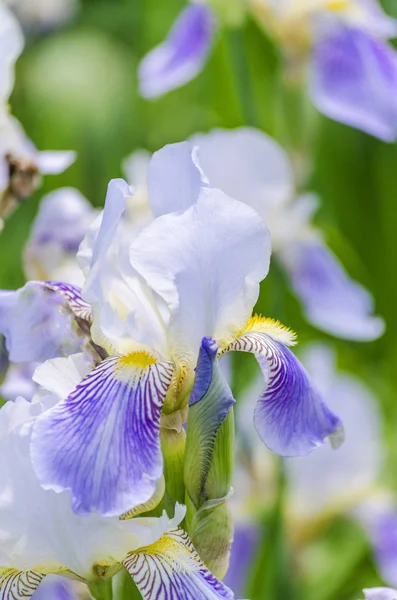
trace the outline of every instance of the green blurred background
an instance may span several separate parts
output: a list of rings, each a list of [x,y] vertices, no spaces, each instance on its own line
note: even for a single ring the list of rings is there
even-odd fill
[[[253,21],[248,19],[243,31],[220,31],[205,70],[190,84],[154,102],[140,100],[137,91],[137,64],[144,54],[162,40],[184,3],[179,0],[86,0],[81,2],[81,10],[71,22],[44,34],[28,36],[25,50],[17,64],[15,88],[11,100],[12,110],[39,149],[75,149],[79,155],[76,163],[62,175],[46,178],[41,189],[10,218],[0,239],[0,288],[16,288],[24,283],[21,253],[41,197],[50,190],[66,185],[78,187],[97,207],[103,204],[108,180],[121,175],[121,162],[128,154],[139,148],[157,149],[167,143],[183,140],[198,131],[206,131],[214,127],[237,127],[248,122],[275,136],[279,135],[279,62],[277,50]],[[319,194],[322,201],[316,222],[326,231],[328,240],[352,276],[368,287],[375,297],[377,313],[384,317],[388,328],[385,335],[375,343],[363,344],[335,340],[341,366],[363,378],[377,395],[385,416],[385,435],[389,453],[383,480],[397,492],[397,343],[397,147],[380,142],[364,134],[319,116],[316,140],[313,148],[314,166],[309,188]],[[312,565],[309,575],[296,568],[294,597],[303,600],[355,600],[359,589],[381,583],[372,564],[367,541],[355,526],[341,520],[325,530],[309,555]],[[298,333],[301,341],[327,338],[306,324],[296,300],[286,290],[280,299],[279,275],[272,270],[263,287],[260,309],[266,314],[279,318]],[[262,576],[270,580],[280,567],[274,564],[271,546],[265,555]],[[258,598],[285,600],[275,586]],[[387,11],[397,17],[397,2],[389,0]],[[242,384],[247,381],[247,371],[243,371]]]

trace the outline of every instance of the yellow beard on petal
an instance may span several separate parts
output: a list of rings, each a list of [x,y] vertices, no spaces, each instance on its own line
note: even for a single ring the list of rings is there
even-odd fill
[[[152,356],[149,352],[143,350],[141,351],[135,351],[127,354],[119,359],[118,365],[121,367],[133,367],[141,369],[144,369],[152,365],[157,363],[157,359]]]
[[[289,346],[297,344],[296,333],[276,320],[258,315],[253,315],[242,330],[238,332],[237,338],[246,333],[253,332],[264,333]]]

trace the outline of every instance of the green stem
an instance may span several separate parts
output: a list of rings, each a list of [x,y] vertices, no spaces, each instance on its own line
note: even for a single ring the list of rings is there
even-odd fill
[[[113,600],[112,579],[108,579],[110,580],[105,580],[101,581],[99,580],[94,582],[89,585],[89,590],[93,597],[97,600]]]
[[[228,35],[232,61],[236,82],[245,120],[248,125],[253,126],[257,126],[257,120],[249,72],[250,72],[246,46],[242,34],[241,29],[234,28],[229,30]]]
[[[253,600],[295,600],[292,569],[290,562],[290,555],[285,534],[284,519],[285,479],[284,467],[281,457],[278,464],[278,488],[276,501],[270,514],[264,515],[260,528],[259,550],[251,571],[248,583],[247,596]]]

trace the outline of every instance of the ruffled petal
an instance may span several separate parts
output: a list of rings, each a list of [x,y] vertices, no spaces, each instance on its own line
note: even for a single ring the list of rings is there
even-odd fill
[[[69,304],[74,308],[77,303],[78,289],[73,286],[65,287],[61,284],[52,284],[48,286],[43,282],[29,282],[23,287],[16,291],[0,291],[0,332],[5,336],[7,348],[11,362],[40,362],[63,354],[67,355],[78,351],[82,341],[72,330],[72,310],[65,310]],[[62,293],[52,293],[56,290],[54,286],[60,286]],[[68,298],[71,294],[74,298],[73,302]]]
[[[134,580],[144,600],[151,600],[156,597],[165,600],[217,600],[221,599],[232,600],[234,596],[231,590],[220,581],[205,567],[190,541],[188,536],[181,528],[167,532],[157,543],[131,554],[124,560],[124,564]]]
[[[154,347],[162,356],[167,356],[167,345],[165,327],[165,317],[161,309],[164,302],[154,297],[142,278],[132,267],[129,260],[129,247],[134,237],[134,232],[124,220],[128,202],[132,197],[133,191],[124,180],[116,179],[109,183],[104,210],[89,230],[80,248],[78,260],[86,278],[82,293],[84,299],[89,302],[93,310],[93,326],[91,330],[92,337],[96,343],[104,347],[111,354],[124,354],[140,349],[152,351]]]
[[[247,320],[258,297],[259,283],[267,274],[270,260],[270,235],[262,219],[250,207],[226,196],[219,190],[203,189],[198,201],[182,213],[172,213],[159,217],[143,230],[132,244],[130,250],[131,264],[145,280],[149,287],[165,301],[171,314],[168,332],[172,352],[182,360],[190,361],[195,365],[202,338],[209,336],[220,342],[235,336]]]
[[[310,93],[315,106],[328,117],[359,129],[387,142],[393,142],[397,136],[397,54],[387,43],[370,36],[362,29],[341,26],[332,30],[326,35],[320,37],[315,46],[311,67]]]
[[[268,212],[271,207],[286,203],[293,198],[294,190],[294,177],[291,164],[286,153],[276,141],[262,132],[253,128],[243,127],[235,129],[216,129],[206,134],[197,134],[191,138],[191,142],[198,147],[198,160],[212,187],[218,188],[228,195],[251,206],[266,220]]]
[[[206,61],[212,42],[215,27],[213,14],[207,5],[199,3],[190,3],[179,16],[164,42],[149,52],[140,63],[139,72],[140,94],[146,98],[155,98],[183,85],[195,77],[202,69]]]
[[[166,362],[160,363],[144,353],[136,353],[126,357],[112,357],[104,361],[86,377],[66,399],[42,415],[35,424],[32,439],[32,459],[36,473],[44,488],[59,491],[69,489],[72,494],[72,506],[79,515],[95,511],[108,516],[119,515],[149,500],[156,488],[156,481],[162,474],[162,458],[159,436],[161,409],[173,374],[173,364]]]
[[[253,317],[237,338],[222,351],[226,352],[232,350],[254,353],[263,372],[266,386],[257,403],[254,415],[254,424],[260,439],[274,452],[283,456],[296,456],[305,455],[324,442],[329,435],[335,446],[342,441],[340,432],[342,425],[340,419],[329,410],[316,387],[314,386],[304,368],[287,346],[294,343],[294,335],[280,324],[269,319]]]
[[[203,185],[202,175],[198,166],[195,162],[194,149],[187,141],[175,144],[171,144],[154,153],[149,165],[147,181],[150,203],[155,217],[179,210],[185,210],[197,201]]]
[[[2,574],[0,570],[0,600],[25,600],[31,597],[37,588],[43,580],[45,576],[35,571],[19,571],[12,569],[6,569]]]
[[[368,341],[378,338],[384,332],[384,323],[381,318],[373,315],[373,299],[366,289],[349,277],[338,260],[326,246],[320,242],[295,244],[288,253],[281,255],[281,259],[291,278],[291,282],[294,290],[304,305],[306,317],[310,323],[322,330],[341,338],[360,341]]]

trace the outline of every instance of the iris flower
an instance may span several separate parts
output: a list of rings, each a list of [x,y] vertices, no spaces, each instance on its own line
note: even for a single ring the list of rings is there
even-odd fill
[[[202,563],[185,532],[178,526],[184,516],[184,507],[176,504],[174,517],[170,518],[164,513],[161,517],[109,518],[96,514],[78,516],[72,511],[68,492],[46,491],[41,487],[32,467],[30,452],[30,440],[35,422],[62,398],[66,397],[86,374],[89,364],[83,355],[76,355],[68,360],[56,359],[41,366],[35,375],[38,381],[50,382],[46,392],[44,388],[31,403],[19,398],[14,402],[9,402],[0,409],[0,530],[2,542],[0,553],[0,597],[5,600],[17,600],[29,598],[47,576],[57,575],[89,584],[106,580],[124,568],[129,572],[145,600],[162,597],[166,600],[187,600],[192,598],[204,600],[233,599],[233,593],[211,574]],[[37,598],[48,598],[50,593],[65,593],[69,599],[72,591],[65,578],[51,581],[50,589],[38,594]]]
[[[254,413],[255,427],[260,437],[273,451],[283,455],[303,455],[311,451],[329,436],[338,444],[341,422],[327,407],[289,347],[295,343],[294,334],[277,322],[251,314],[258,296],[260,282],[267,274],[270,257],[270,236],[265,224],[252,208],[208,186],[188,143],[166,147],[154,155],[149,166],[148,192],[154,220],[139,231],[129,229],[126,206],[134,204],[133,192],[123,180],[110,182],[104,211],[90,229],[80,249],[79,258],[85,277],[81,298],[76,287],[55,283],[32,282],[17,292],[10,292],[0,303],[0,327],[17,357],[38,328],[29,329],[29,317],[35,321],[34,310],[22,302],[27,289],[50,295],[59,292],[80,325],[81,331],[89,332],[88,344],[96,358],[96,365],[67,397],[38,417],[33,426],[31,449],[34,468],[43,488],[56,491],[71,490],[73,510],[80,515],[95,512],[108,516],[118,515],[148,501],[154,494],[164,468],[160,444],[160,428],[176,422],[184,424],[194,379],[194,403],[204,394],[213,376],[214,360],[230,351],[252,352],[256,357],[264,374],[265,388],[258,400]],[[219,413],[225,409],[220,399]]]
[[[319,111],[331,118],[362,130],[385,141],[394,141],[397,136],[397,66],[396,53],[387,40],[396,36],[397,28],[396,21],[386,15],[376,0],[289,0],[285,2],[278,0],[248,0],[243,2],[246,12],[250,11],[279,46],[287,71],[307,73],[307,87],[312,101]],[[139,71],[141,95],[148,98],[157,97],[191,80],[203,67],[213,42],[215,15],[220,6],[223,12],[227,11],[228,2],[209,2],[191,2],[183,10],[165,41],[153,50],[142,60]]]

